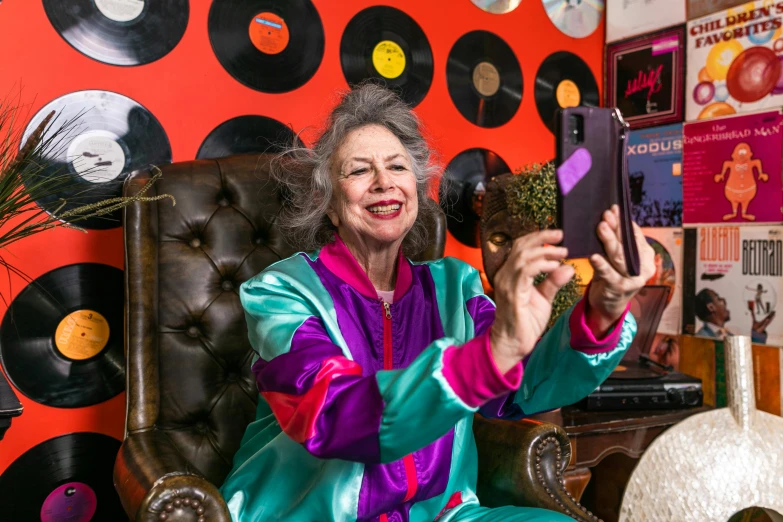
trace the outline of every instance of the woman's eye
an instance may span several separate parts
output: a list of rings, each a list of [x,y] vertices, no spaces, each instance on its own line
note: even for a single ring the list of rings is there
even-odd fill
[[[494,244],[498,246],[504,246],[508,242],[510,238],[506,234],[500,233],[495,233],[490,236],[489,241]]]
[[[407,170],[405,166],[401,165],[392,165],[392,170],[401,171]]]
[[[360,168],[350,172],[351,175],[361,174],[367,172],[367,168]]]

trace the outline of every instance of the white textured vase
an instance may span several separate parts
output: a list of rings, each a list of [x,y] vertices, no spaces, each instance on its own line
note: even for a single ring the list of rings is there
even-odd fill
[[[783,514],[783,418],[755,409],[751,341],[748,336],[728,336],[725,340],[727,393],[728,407],[691,416],[672,427],[655,439],[641,458],[629,481],[623,498],[619,522],[726,522],[735,513],[753,506],[768,508]]]

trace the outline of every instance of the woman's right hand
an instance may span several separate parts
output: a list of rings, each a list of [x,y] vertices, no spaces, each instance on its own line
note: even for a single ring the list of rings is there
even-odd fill
[[[496,304],[495,320],[490,332],[490,339],[493,357],[499,370],[505,374],[531,352],[544,332],[551,315],[553,301],[559,289],[574,276],[573,266],[560,263],[567,255],[567,248],[554,246],[562,240],[562,231],[549,229],[531,233],[520,237],[515,240],[508,258],[497,272],[494,279],[494,293]],[[541,273],[548,273],[547,277],[538,285],[534,285],[534,278]]]

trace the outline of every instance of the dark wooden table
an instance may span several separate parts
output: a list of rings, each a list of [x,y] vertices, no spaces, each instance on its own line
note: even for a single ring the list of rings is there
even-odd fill
[[[555,411],[534,415],[532,419],[556,424],[562,427],[568,435],[572,446],[571,461],[564,475],[566,486],[571,494],[577,499],[581,499],[596,467],[608,456],[619,453],[637,460],[653,440],[667,428],[692,415],[710,410],[709,406],[677,410],[619,411],[596,412],[583,410],[572,406]],[[607,521],[612,519],[611,513],[620,506],[589,506],[585,498],[584,505]],[[629,477],[625,476],[625,481],[620,485],[623,491]],[[600,484],[595,484],[595,490],[603,489]],[[630,475],[631,467],[626,474]]]
[[[22,406],[6,379],[1,370],[0,373],[0,440],[2,440],[6,431],[10,428],[12,418],[21,415],[22,411]]]

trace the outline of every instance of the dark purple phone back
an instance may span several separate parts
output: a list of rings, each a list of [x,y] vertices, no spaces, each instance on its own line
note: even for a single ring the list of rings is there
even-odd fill
[[[616,109],[588,107],[571,107],[558,112],[556,131],[556,162],[558,190],[557,208],[559,225],[564,233],[563,245],[569,249],[569,258],[586,258],[596,253],[607,255],[596,231],[604,212],[614,204],[619,204],[621,228],[627,269],[631,275],[639,275],[639,260],[633,233],[625,153],[628,127]],[[582,115],[583,141],[574,144],[569,131],[569,115]]]

